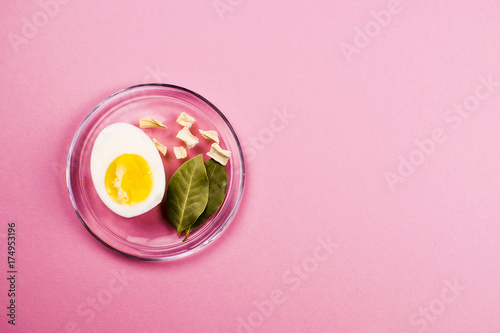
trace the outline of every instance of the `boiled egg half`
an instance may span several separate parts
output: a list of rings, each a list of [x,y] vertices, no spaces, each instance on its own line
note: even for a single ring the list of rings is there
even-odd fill
[[[163,199],[166,183],[162,160],[154,144],[148,136],[138,128],[128,123],[115,123],[103,129],[96,138],[91,155],[91,175],[94,186],[100,198],[107,207],[118,215],[129,218],[143,214],[158,205]]]

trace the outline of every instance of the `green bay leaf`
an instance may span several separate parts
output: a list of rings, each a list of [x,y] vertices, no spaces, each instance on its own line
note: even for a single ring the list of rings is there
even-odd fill
[[[222,204],[226,195],[227,185],[227,173],[224,166],[212,159],[210,159],[204,162],[209,183],[209,188],[208,201],[205,209],[201,215],[198,218],[195,223],[191,225],[186,234],[186,239],[189,234],[189,232],[199,227],[210,217],[215,214]]]
[[[198,218],[203,212],[207,204],[209,192],[209,184],[205,166],[203,162],[203,157],[201,154],[182,164],[171,178],[167,186],[166,207],[167,215],[169,220],[176,229],[178,235],[189,228]]]

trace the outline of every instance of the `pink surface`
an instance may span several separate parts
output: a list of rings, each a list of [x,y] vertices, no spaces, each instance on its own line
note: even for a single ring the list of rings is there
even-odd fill
[[[0,15],[0,85],[3,99],[0,108],[0,171],[2,181],[0,239],[0,332],[400,332],[500,332],[500,245],[500,130],[500,3],[496,1],[250,1],[236,0],[120,2],[44,0],[5,2]],[[247,174],[244,200],[234,220],[219,238],[202,251],[179,261],[160,263],[135,261],[108,250],[87,232],[75,215],[66,190],[65,163],[72,137],[87,113],[108,95],[127,86],[147,82],[165,82],[190,88],[213,102],[229,118],[245,148]],[[16,326],[8,325],[7,232],[9,222],[16,224]]]

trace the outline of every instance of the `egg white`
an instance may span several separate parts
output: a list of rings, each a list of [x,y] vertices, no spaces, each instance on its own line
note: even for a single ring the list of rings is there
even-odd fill
[[[118,215],[129,218],[140,215],[150,210],[159,204],[162,200],[164,195],[166,182],[162,160],[152,140],[140,129],[130,124],[124,123],[115,123],[103,129],[96,139],[91,154],[91,175],[94,186],[100,198],[106,206]],[[144,201],[140,202],[133,206],[121,205],[116,202],[108,195],[105,185],[105,174],[110,164],[119,156],[125,154],[136,154],[144,158],[149,165],[152,171],[152,188],[150,194]]]

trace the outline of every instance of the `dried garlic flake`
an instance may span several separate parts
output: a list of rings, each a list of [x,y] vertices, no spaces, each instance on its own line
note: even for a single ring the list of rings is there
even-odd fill
[[[184,112],[182,112],[179,116],[176,122],[185,127],[190,128],[195,121],[196,121],[195,118],[189,115]]]
[[[167,147],[162,144],[159,142],[154,138],[152,140],[159,152],[165,156],[167,152]]]
[[[151,128],[158,127],[166,129],[168,128],[165,125],[158,121],[152,118],[146,118],[144,119],[139,119],[139,122],[140,128]]]
[[[185,148],[183,147],[175,147],[173,148],[175,156],[178,159],[182,159],[187,157],[187,153]]]
[[[191,133],[187,127],[183,127],[183,129],[179,131],[176,137],[177,138],[185,142],[187,148],[191,149],[199,143],[199,139],[193,135]]]
[[[199,129],[200,134],[205,138],[208,139],[212,140],[219,144],[219,138],[217,132],[213,130],[206,131]]]
[[[220,147],[218,143],[213,143],[211,147],[211,149],[207,154],[208,156],[212,158],[216,161],[223,165],[226,165],[231,155],[231,151],[227,150],[224,150]]]

